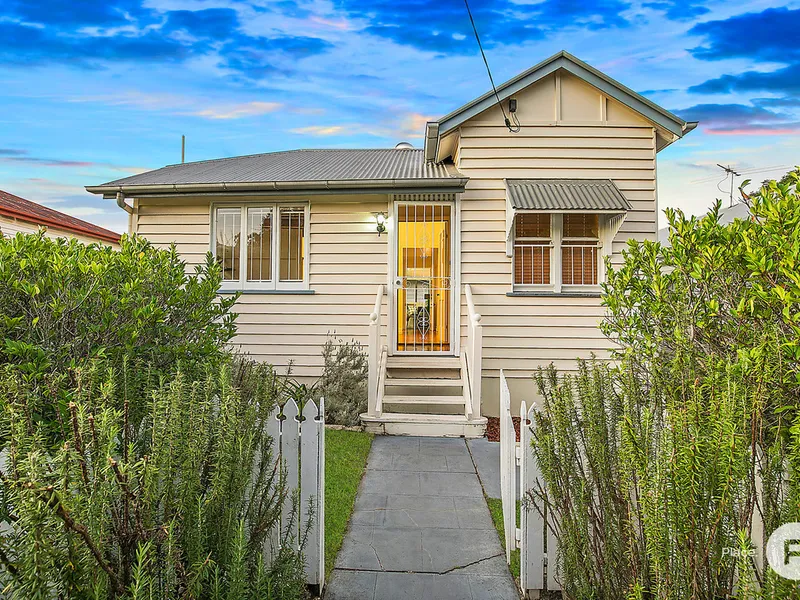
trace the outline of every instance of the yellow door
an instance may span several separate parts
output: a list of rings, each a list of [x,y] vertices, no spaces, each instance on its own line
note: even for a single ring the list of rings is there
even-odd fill
[[[451,258],[451,206],[442,204],[400,204],[398,208],[396,235],[397,251],[396,310],[397,352],[440,352],[449,353],[451,349]]]

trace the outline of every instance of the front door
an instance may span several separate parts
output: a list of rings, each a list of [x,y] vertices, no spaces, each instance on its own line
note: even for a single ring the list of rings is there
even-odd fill
[[[452,207],[448,204],[434,203],[419,204],[396,204],[396,254],[397,258],[394,290],[395,312],[396,353],[421,352],[451,353],[452,303],[452,260],[453,254],[451,228]]]

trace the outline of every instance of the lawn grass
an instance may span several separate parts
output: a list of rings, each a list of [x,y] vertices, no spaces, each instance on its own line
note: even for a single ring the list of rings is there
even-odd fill
[[[325,436],[325,571],[327,581],[333,567],[335,560],[344,538],[360,482],[364,473],[373,435],[357,431],[326,429]]]
[[[499,536],[501,544],[505,551],[505,538],[503,517],[502,504],[501,500],[487,497],[486,499],[491,515],[494,524]],[[513,577],[518,579],[520,575],[520,550],[516,549],[511,552],[511,562],[509,569]],[[519,520],[520,506],[520,502],[517,500],[516,507],[517,522]],[[519,528],[519,522],[515,525]]]

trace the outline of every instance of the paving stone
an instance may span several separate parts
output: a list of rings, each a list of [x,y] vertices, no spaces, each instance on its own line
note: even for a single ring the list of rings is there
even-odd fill
[[[356,569],[376,571],[382,568],[376,552],[372,545],[373,526],[356,525],[352,523],[344,539],[336,560],[335,567],[342,569]]]
[[[430,455],[418,453],[412,454],[398,454],[393,457],[391,465],[387,470],[404,471],[431,472],[444,472],[448,470],[448,466],[445,455]]]
[[[459,438],[420,438],[419,443],[420,452],[425,454],[432,453],[438,453],[447,456],[467,454],[467,450],[464,439]]]
[[[462,497],[454,498],[455,509],[459,522],[459,527],[463,529],[487,529],[494,530],[494,524],[484,498]]]
[[[516,586],[509,573],[503,576],[473,575],[469,575],[470,586],[473,600],[514,600],[519,598]]]
[[[474,563],[468,566],[457,570],[456,573],[467,574],[472,574],[496,576],[499,574],[505,574],[508,570],[505,554],[504,551],[502,555]]]
[[[385,511],[383,519],[383,525],[389,527],[426,528],[436,528],[459,529],[459,519],[454,508],[436,511],[428,510],[404,509],[390,509]]]
[[[425,590],[426,582],[432,579],[432,575],[415,573],[377,573],[374,600],[419,600],[427,597],[423,595]]]
[[[492,530],[435,529],[430,528],[421,530],[421,535],[423,554],[423,570],[441,573],[457,568],[464,567],[478,561],[488,559],[503,553],[496,531]]]
[[[483,495],[478,478],[474,473],[419,473],[419,493],[425,495],[460,496],[483,497]]]
[[[476,467],[482,485],[488,497],[498,499],[501,497],[499,467],[500,455],[499,442],[490,442],[485,438],[467,439],[468,446]],[[516,479],[516,497],[519,498],[519,476]]]
[[[424,594],[420,597],[426,599],[447,600],[463,600],[472,598],[470,582],[468,575],[454,574],[448,574],[444,575],[433,575],[430,579],[425,582]]]
[[[331,580],[326,589],[325,594],[325,600],[373,600],[377,576],[376,572],[362,571],[353,571],[339,570],[335,569],[332,574]]]
[[[371,470],[368,469],[362,481],[360,490],[362,493],[383,494],[390,496],[402,494],[416,495],[420,494],[420,474],[416,472],[382,471]]]
[[[371,547],[378,558],[380,570],[395,571],[422,571],[423,557],[421,534],[425,529],[384,527],[377,529],[372,538]]]
[[[444,457],[446,461],[447,468],[446,470],[450,472],[461,472],[474,473],[476,472],[475,467],[469,454],[465,453],[466,454],[450,455]]]

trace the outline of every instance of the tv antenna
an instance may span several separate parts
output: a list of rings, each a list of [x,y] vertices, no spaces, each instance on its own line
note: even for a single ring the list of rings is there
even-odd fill
[[[720,191],[724,193],[724,191],[718,186],[730,176],[731,181],[730,184],[730,189],[729,206],[732,207],[733,205],[733,201],[734,183],[735,177],[739,176],[740,178],[741,174],[734,170],[730,165],[726,166],[719,164],[716,165],[721,168],[726,173],[725,178],[718,183],[717,186]]]

